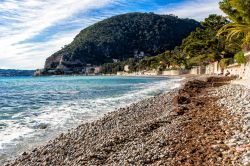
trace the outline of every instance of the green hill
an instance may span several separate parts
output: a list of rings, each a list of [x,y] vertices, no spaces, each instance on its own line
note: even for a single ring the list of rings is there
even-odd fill
[[[152,56],[174,48],[176,46],[181,44],[182,40],[186,37],[200,25],[197,21],[189,19],[181,19],[175,16],[169,15],[159,15],[151,13],[130,13],[112,17],[99,22],[83,30],[74,38],[73,42],[66,46],[64,48],[47,58],[45,65],[45,71],[54,69],[61,70],[72,69],[86,66],[86,64],[99,65],[106,63],[113,62],[113,59],[124,60],[133,57],[135,52],[142,52],[147,56]]]

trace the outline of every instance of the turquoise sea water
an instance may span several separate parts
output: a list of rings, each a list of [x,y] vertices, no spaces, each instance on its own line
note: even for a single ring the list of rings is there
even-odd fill
[[[115,108],[123,107],[140,100],[169,90],[178,87],[180,79],[176,78],[130,77],[104,77],[100,76],[94,77],[79,76],[75,77],[72,76],[68,77],[0,77],[0,161],[20,153],[25,150],[29,149],[54,137],[58,134],[78,125],[82,123],[97,119],[106,113],[115,110]]]

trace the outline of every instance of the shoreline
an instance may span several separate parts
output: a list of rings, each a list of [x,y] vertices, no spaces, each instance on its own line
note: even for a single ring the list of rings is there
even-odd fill
[[[121,75],[111,74],[95,75],[87,75],[81,74],[77,74],[75,75],[47,75],[35,76],[33,75],[32,77],[58,77],[56,76],[61,77],[70,77],[77,76],[75,77],[79,76],[94,77],[102,76],[107,77],[170,77],[177,78],[175,77],[179,78],[178,77],[185,78],[196,77],[200,77],[201,75],[184,74],[180,75]]]
[[[18,119],[8,124],[7,130],[4,127],[1,131],[3,136],[0,141],[1,141],[2,148],[0,156],[0,165],[7,159],[13,159],[13,157],[21,154],[25,151],[31,151],[35,147],[46,144],[50,140],[56,138],[59,134],[67,132],[70,129],[75,128],[79,125],[87,122],[91,122],[100,118],[107,112],[115,111],[118,108],[125,107],[133,103],[141,101],[142,99],[151,97],[157,94],[160,94],[173,87],[173,85],[179,85],[179,79],[170,78],[116,78],[109,77],[107,78],[103,77],[91,78],[75,77],[66,78],[48,78],[48,81],[51,83],[59,79],[68,80],[73,83],[61,83],[65,86],[62,94],[58,93],[58,97],[59,98],[66,96],[74,100],[63,102],[65,99],[59,99],[58,104],[53,104],[29,111],[28,119],[23,126]],[[86,93],[81,93],[80,100],[74,98],[74,94],[85,91],[92,92],[88,97]],[[47,82],[43,85],[48,85],[47,78],[42,78],[37,80],[35,78],[34,82]],[[85,84],[93,87],[93,91],[85,88]],[[75,90],[72,93],[66,89],[71,88],[71,84]],[[24,78],[23,83],[33,78]],[[33,98],[34,103],[41,100],[39,98],[35,99]],[[93,82],[94,84],[89,85],[89,82]],[[66,91],[70,94],[64,95]],[[57,88],[50,88],[52,91]],[[31,116],[37,112],[36,116]],[[12,125],[15,121],[17,125]],[[123,84],[118,84],[117,82],[121,82]],[[43,90],[42,92],[38,94],[44,94]],[[45,103],[47,100],[45,97],[44,99]],[[74,87],[81,87],[81,89],[76,88]],[[54,86],[58,86],[56,82]],[[102,95],[98,93],[102,91]],[[11,131],[17,131],[16,133]]]
[[[222,152],[219,152],[213,148],[217,141],[223,141],[227,139],[226,129],[220,125],[222,118],[229,119],[233,117],[231,115],[216,104],[218,100],[218,94],[213,97],[209,94],[217,90],[210,84],[215,80],[204,78],[197,80],[191,77],[182,81],[182,87],[175,90],[146,99],[127,107],[119,109],[106,115],[102,118],[94,122],[82,124],[76,128],[71,130],[67,133],[62,134],[55,139],[50,141],[45,145],[35,149],[30,152],[25,152],[16,159],[6,163],[6,165],[34,165],[38,164],[49,165],[54,165],[69,164],[88,165],[95,164],[99,165],[112,164],[147,164],[152,165],[169,163],[166,165],[198,164],[202,164],[211,162],[215,164],[220,163],[224,161]],[[199,139],[201,142],[197,141],[197,137],[203,137]],[[202,153],[205,157],[197,156]],[[226,163],[230,165],[231,160]],[[216,160],[221,157],[220,161]],[[196,149],[191,148],[196,146]]]
[[[43,76],[32,76],[35,77],[39,77],[37,78],[42,77],[65,77],[63,76],[67,77],[67,76],[69,77],[74,76],[78,77],[77,76],[96,77],[100,76],[109,77],[185,77],[185,75],[45,75]],[[192,76],[194,76],[193,74]]]
[[[180,79],[174,78],[123,78],[107,77],[109,78],[101,77],[91,78],[77,77],[71,77],[69,78],[65,77],[65,79],[73,83],[75,89],[77,93],[85,90],[85,83],[87,86],[90,82],[97,83],[91,85],[94,93],[86,96],[86,93],[79,96],[84,99],[62,102],[64,99],[59,99],[59,104],[51,104],[45,106],[38,110],[31,111],[32,113],[38,112],[37,116],[31,117],[29,121],[25,121],[27,125],[31,124],[32,125],[25,128],[19,123],[21,121],[16,121],[16,127],[10,123],[8,130],[4,128],[1,141],[2,148],[0,156],[0,165],[7,160],[16,158],[14,156],[20,155],[25,151],[32,151],[33,147],[36,147],[44,145],[50,140],[56,139],[60,133],[66,133],[69,129],[76,128],[78,125],[100,119],[105,113],[114,111],[118,108],[126,107],[133,103],[138,102],[142,100],[165,92],[180,85]],[[54,78],[48,78],[49,82],[59,79],[60,80],[64,78]],[[65,83],[64,89],[71,88],[71,84]],[[42,82],[47,80],[47,78],[38,78],[38,82]],[[69,95],[60,94],[59,92],[58,97],[63,96],[71,96],[71,92]],[[16,133],[11,131],[18,131],[14,138],[10,134],[14,134]],[[105,90],[100,83],[104,81],[103,86],[104,84]],[[34,100],[34,103],[41,100],[38,97],[38,100]],[[19,130],[18,125],[24,128]],[[31,78],[25,78],[25,82]],[[73,94],[72,98],[74,98],[75,91]],[[81,87],[81,89],[75,88],[76,87]],[[29,133],[26,134],[27,128]],[[51,88],[52,92],[55,88]],[[98,92],[104,92],[101,94]],[[85,99],[85,97],[90,99]],[[117,83],[121,82],[121,84]]]

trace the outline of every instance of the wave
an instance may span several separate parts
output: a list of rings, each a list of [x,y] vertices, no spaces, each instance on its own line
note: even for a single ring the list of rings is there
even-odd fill
[[[115,94],[108,96],[101,96],[93,98],[80,99],[71,101],[66,101],[59,105],[56,102],[42,107],[38,110],[33,110],[26,112],[21,112],[14,115],[11,120],[0,120],[0,157],[6,155],[12,156],[37,145],[55,137],[59,133],[64,132],[82,123],[89,122],[98,119],[108,112],[113,111],[117,108],[124,107],[141,100],[179,87],[180,85],[181,78],[175,78],[173,79],[163,80],[151,83],[139,83],[130,86],[135,86],[132,90],[122,94]],[[78,91],[72,91],[72,95]],[[67,91],[62,92],[67,94]]]

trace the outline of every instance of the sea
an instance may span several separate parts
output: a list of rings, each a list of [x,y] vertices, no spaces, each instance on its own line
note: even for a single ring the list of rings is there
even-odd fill
[[[90,122],[99,118],[105,114],[118,108],[127,106],[131,104],[158,94],[166,92],[178,87],[182,78],[158,77],[140,77],[96,76],[54,76],[42,77],[20,76],[18,77],[0,77],[0,163],[16,156],[26,151],[41,145],[60,134],[83,123]]]

